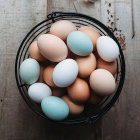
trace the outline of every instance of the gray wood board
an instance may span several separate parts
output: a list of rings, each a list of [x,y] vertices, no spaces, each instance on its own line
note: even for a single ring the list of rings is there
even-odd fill
[[[26,0],[0,0],[0,71],[0,140],[35,140],[39,139],[43,140],[48,139],[48,140],[59,139],[61,140],[66,139],[70,140],[71,139],[89,140],[93,139],[114,140],[136,140],[140,139],[140,118],[139,120],[140,112],[140,93],[139,95],[140,87],[140,39],[140,29],[139,25],[140,21],[140,0],[96,0],[94,4],[89,2],[86,0],[33,0],[28,1]],[[113,31],[121,44],[124,51],[126,64],[126,77],[123,90],[119,99],[107,114],[94,125],[76,126],[62,126],[50,123],[36,115],[31,111],[25,103],[20,95],[16,85],[14,71],[14,66],[17,50],[22,40],[29,30],[39,22],[46,18],[47,14],[55,10],[64,11],[73,11],[87,14],[101,21]]]

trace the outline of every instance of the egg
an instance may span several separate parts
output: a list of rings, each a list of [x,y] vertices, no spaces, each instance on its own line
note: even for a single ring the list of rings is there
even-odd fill
[[[61,87],[66,87],[72,84],[75,80],[78,74],[78,65],[76,61],[72,59],[66,59],[58,63],[55,67],[53,71],[53,80],[56,86]]]
[[[93,104],[97,104],[101,102],[103,98],[103,97],[96,95],[93,91],[90,95],[90,97],[88,101],[89,103]]]
[[[28,89],[28,94],[30,98],[34,101],[38,103],[41,103],[42,99],[45,97],[51,96],[52,95],[52,91],[51,91],[50,87],[43,83],[38,83],[40,82],[36,83],[35,83],[31,85]]]
[[[95,91],[98,95],[105,96],[110,95],[115,91],[116,87],[115,79],[114,78],[112,74],[108,71],[104,69],[97,69],[91,73],[89,83],[90,81],[90,85],[94,92]]]
[[[24,83],[25,82],[27,84],[31,84],[35,83],[38,79],[40,74],[40,68],[39,63],[34,59],[30,58],[25,60],[21,63],[19,71],[20,77]]]
[[[90,90],[88,84],[85,80],[78,78],[77,78],[73,84],[67,88],[68,95],[73,102],[78,103],[83,103],[87,101],[89,99],[90,95]]]
[[[100,58],[99,60],[98,58],[97,65],[97,69],[105,69],[112,73],[114,75],[116,73],[117,69],[117,62],[115,60],[112,62],[107,62],[103,60]]]
[[[115,60],[118,56],[119,54],[119,48],[116,42],[111,38],[107,36],[102,36],[98,38],[97,43],[97,50],[99,55],[104,61],[111,62]]]
[[[76,115],[82,113],[84,109],[84,105],[80,104],[76,104],[70,100],[70,98],[66,95],[61,98],[67,103],[67,106],[68,104],[70,114],[72,114]]]
[[[41,106],[42,110],[47,117],[53,120],[58,121],[63,120],[68,116],[69,112],[69,108],[65,101],[60,98],[54,96],[51,96],[43,98],[42,103],[41,101]]]
[[[41,63],[40,66],[40,74],[38,80],[38,82],[44,82],[43,73],[44,70],[46,66],[46,64]]]
[[[64,88],[52,88],[52,96],[60,97],[64,96],[65,92],[66,94],[66,89]]]
[[[74,31],[70,33],[67,38],[67,44],[69,48],[73,53],[78,55],[81,56],[86,56],[90,54],[93,50],[93,46],[92,42],[88,36],[84,33],[79,31]]]
[[[47,84],[52,87],[56,87],[56,86],[53,81],[53,72],[55,65],[51,65],[47,66],[44,70],[43,74],[43,78],[46,84]]]
[[[51,28],[50,29],[50,33],[60,38],[65,41],[66,40],[69,33],[73,31],[76,31],[77,30],[75,25],[70,21],[66,20],[62,20],[58,21],[52,24]]]
[[[96,44],[97,40],[100,36],[100,35],[94,28],[87,26],[83,26],[79,28],[78,31],[85,32],[83,33],[87,34],[92,41],[93,45],[93,49],[95,52],[96,48]]]
[[[90,75],[92,72],[93,71],[96,69],[96,59],[93,53],[90,54],[90,55],[83,57],[76,57],[76,59],[75,59],[78,65],[78,72],[80,77],[85,78],[89,76],[90,76]]]
[[[34,43],[33,41],[29,47],[29,53],[30,57],[38,61],[39,62],[43,62],[47,61],[41,54],[37,45],[37,41],[34,41]]]
[[[59,62],[63,60],[67,57],[68,53],[68,50],[66,45],[63,40],[62,40],[56,36],[49,34],[45,34],[41,35],[38,39],[38,42],[37,43],[41,54],[47,59],[53,62]]]

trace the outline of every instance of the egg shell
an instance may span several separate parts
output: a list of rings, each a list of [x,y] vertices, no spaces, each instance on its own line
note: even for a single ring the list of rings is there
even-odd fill
[[[52,88],[52,96],[60,97],[64,96],[65,92],[66,94],[66,89],[64,88]]]
[[[103,60],[100,58],[99,60],[98,58],[97,65],[97,69],[105,69],[112,73],[114,75],[117,71],[117,64],[116,60],[112,62],[107,62]]]
[[[63,120],[68,116],[69,112],[69,108],[65,101],[60,98],[53,96],[48,96],[50,97],[46,97],[42,100],[41,105],[42,110],[47,117],[53,120],[58,121]]]
[[[53,81],[53,72],[55,65],[51,65],[47,66],[44,70],[43,74],[43,78],[46,84],[47,84],[52,87],[56,87],[56,86]]]
[[[38,38],[38,39],[37,43],[41,54],[47,59],[53,62],[59,62],[63,60],[67,57],[68,53],[68,50],[66,45],[63,40],[62,40],[56,36],[49,34],[44,34],[42,35]]]
[[[78,55],[81,56],[86,56],[90,54],[93,50],[93,46],[92,42],[88,36],[84,33],[79,31],[74,31],[70,33],[67,38],[67,44],[69,48],[73,53]]]
[[[55,67],[53,71],[53,80],[56,86],[61,87],[66,87],[72,84],[75,80],[78,74],[78,65],[76,61],[72,59],[66,59],[58,63]]]
[[[27,84],[31,84],[35,83],[38,79],[40,74],[40,68],[39,63],[34,59],[30,58],[25,60],[21,63],[19,71],[20,75],[20,77],[24,83],[25,82]]]
[[[42,56],[37,45],[37,41],[34,41],[34,43],[33,41],[29,47],[29,53],[30,57],[38,61],[39,62],[44,62],[48,60],[44,59],[46,58]]]
[[[97,43],[97,50],[99,55],[104,61],[111,62],[115,60],[118,56],[119,54],[119,48],[116,42],[111,38],[107,36],[102,36],[98,38]]]
[[[76,115],[82,113],[84,109],[84,105],[80,104],[76,104],[70,100],[70,98],[66,95],[61,98],[67,103],[67,106],[68,104],[70,114],[72,114]]]
[[[96,69],[96,59],[93,53],[90,54],[90,55],[83,57],[76,57],[76,59],[75,59],[78,65],[78,72],[80,77],[85,78],[89,76],[90,76],[90,75],[92,72],[93,71]]]
[[[77,30],[75,25],[70,21],[66,20],[62,20],[58,21],[52,24],[51,28],[50,29],[50,33],[56,36],[65,41],[66,40],[69,33],[73,31],[76,31]]]
[[[45,66],[42,62],[40,65],[40,74],[37,82],[44,82],[43,74],[44,68],[45,70],[46,64]]]
[[[98,95],[105,96],[110,95],[115,91],[116,85],[115,80],[112,74],[108,71],[104,69],[97,69],[91,73],[89,83],[90,81],[90,85],[94,92],[95,91]]]
[[[51,96],[52,95],[52,91],[51,91],[50,87],[43,83],[38,83],[40,82],[36,83],[35,83],[31,85],[28,89],[28,94],[31,99],[37,103],[41,103],[42,99],[45,97]]]
[[[90,97],[88,101],[89,103],[93,104],[97,104],[101,102],[103,98],[103,97],[96,95],[93,91],[90,95]]]
[[[68,95],[73,102],[78,103],[83,103],[87,101],[89,99],[90,95],[90,90],[88,85],[86,81],[82,79],[78,78],[77,78],[73,84],[67,88]]]
[[[85,32],[83,33],[87,34],[92,41],[93,45],[93,49],[95,52],[96,48],[96,44],[97,40],[100,36],[100,35],[94,28],[87,26],[83,26],[79,28],[78,31]]]

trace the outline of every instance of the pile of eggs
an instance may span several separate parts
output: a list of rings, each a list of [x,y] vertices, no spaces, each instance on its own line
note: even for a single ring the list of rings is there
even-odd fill
[[[61,20],[52,24],[49,34],[43,34],[38,37],[37,41],[32,42],[29,47],[29,53],[30,57],[22,62],[19,69],[20,73],[20,77],[25,84],[29,85],[28,91],[28,95],[30,99],[39,104],[41,104],[41,108],[44,114],[49,118],[53,120],[59,121],[64,119],[70,114],[76,115],[83,112],[85,103],[98,104],[104,97],[112,94],[116,89],[116,85],[114,76],[117,70],[117,65],[116,60],[119,54],[119,48],[114,40],[107,36],[101,36],[94,28],[87,26],[83,26],[78,29],[76,27],[73,23],[67,20]]]

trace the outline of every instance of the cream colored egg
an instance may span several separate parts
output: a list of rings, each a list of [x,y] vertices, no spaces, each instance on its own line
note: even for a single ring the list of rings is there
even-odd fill
[[[44,57],[53,62],[59,62],[63,60],[67,57],[68,53],[68,50],[66,45],[63,40],[62,40],[56,36],[49,34],[45,34],[41,35],[38,39],[38,42],[37,42],[40,52]]]
[[[53,24],[52,25],[50,29],[50,33],[60,38],[65,41],[66,40],[69,33],[73,31],[76,31],[77,30],[75,25],[70,21],[66,20],[62,20],[58,21]]]
[[[105,96],[110,95],[115,91],[116,87],[115,79],[114,78],[112,74],[108,71],[104,69],[97,69],[91,73],[89,81],[90,83],[90,85],[93,90],[94,91],[99,95]]]

